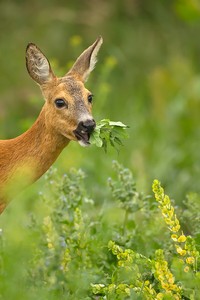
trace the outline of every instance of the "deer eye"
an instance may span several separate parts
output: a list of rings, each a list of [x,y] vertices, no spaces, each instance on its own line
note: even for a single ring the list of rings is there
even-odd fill
[[[89,95],[88,96],[88,102],[91,103],[92,103],[93,97],[93,95],[91,94]]]
[[[55,102],[56,107],[59,108],[68,107],[68,106],[65,100],[60,98],[58,99],[56,99]]]

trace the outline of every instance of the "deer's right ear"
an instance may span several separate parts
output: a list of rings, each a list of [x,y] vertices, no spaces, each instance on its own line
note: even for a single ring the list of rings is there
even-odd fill
[[[97,55],[100,48],[103,42],[103,40],[101,36],[97,39],[97,40],[80,55],[70,70],[67,74],[68,75],[74,75],[84,82],[86,81],[89,76],[91,72],[94,68],[97,60]]]
[[[27,69],[29,73],[33,80],[34,80],[40,85],[41,85],[55,78],[55,76],[52,71],[51,68],[50,64],[48,60],[42,52],[35,44],[31,43],[29,43],[26,49],[26,63]]]

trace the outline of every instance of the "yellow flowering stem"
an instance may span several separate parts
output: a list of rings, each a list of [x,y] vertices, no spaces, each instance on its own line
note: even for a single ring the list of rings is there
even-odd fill
[[[165,222],[172,233],[171,235],[171,239],[175,242],[175,247],[177,252],[181,257],[182,260],[187,264],[189,269],[191,265],[196,273],[197,267],[197,261],[199,257],[199,253],[196,249],[195,243],[194,239],[190,236],[185,236],[183,232],[181,229],[180,223],[175,213],[174,207],[172,206],[171,201],[168,195],[165,195],[164,190],[161,185],[161,184],[158,180],[154,180],[152,187],[153,193],[154,191],[156,201],[159,203],[159,207],[160,209]],[[187,268],[185,268],[186,271],[190,270]]]
[[[155,256],[155,265],[154,263],[155,270],[154,274],[157,279],[160,283],[163,290],[172,295],[176,295],[177,297],[177,299],[181,299],[181,294],[180,296],[181,288],[176,284],[175,283],[175,279],[168,267],[168,264],[164,257],[163,250],[160,249],[156,251]]]

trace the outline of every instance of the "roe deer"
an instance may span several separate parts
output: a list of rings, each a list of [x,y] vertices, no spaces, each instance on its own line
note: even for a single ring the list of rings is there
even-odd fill
[[[37,119],[30,129],[21,135],[15,138],[7,140],[0,140],[0,213],[4,210],[11,198],[10,186],[17,182],[15,189],[17,184],[17,191],[34,182],[46,172],[56,159],[64,148],[68,145],[71,140],[78,141],[81,146],[85,146],[89,144],[90,135],[95,127],[95,122],[91,114],[92,104],[92,93],[84,87],[84,83],[95,66],[97,54],[103,41],[101,36],[80,55],[72,67],[64,77],[59,78],[54,75],[48,60],[37,46],[32,43],[28,44],[26,51],[26,63],[27,69],[31,77],[40,86],[45,102],[45,103]],[[20,182],[18,187],[18,181],[19,175],[26,183]],[[27,176],[29,180],[26,180]]]

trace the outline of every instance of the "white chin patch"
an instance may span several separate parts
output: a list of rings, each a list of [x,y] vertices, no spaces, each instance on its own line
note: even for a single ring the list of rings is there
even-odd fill
[[[78,142],[82,147],[86,147],[90,146],[90,143],[87,143],[81,140],[78,141]]]

